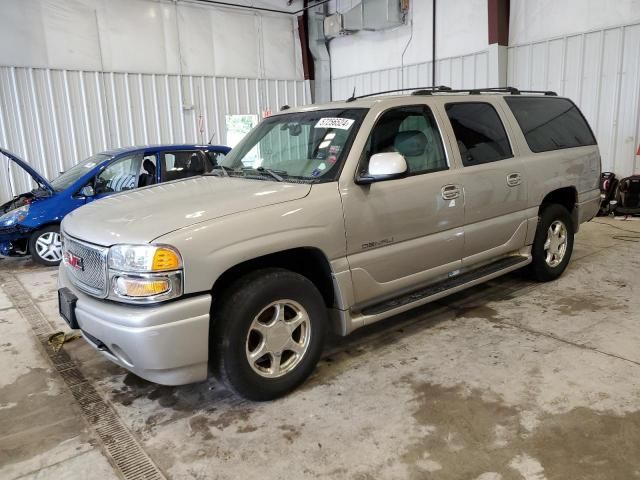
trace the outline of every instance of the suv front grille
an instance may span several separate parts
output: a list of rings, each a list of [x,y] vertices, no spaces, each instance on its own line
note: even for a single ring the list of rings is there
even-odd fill
[[[107,261],[108,248],[97,246],[74,239],[62,233],[63,251],[63,261],[66,270],[72,283],[81,290],[92,295],[102,297],[106,297],[108,292]]]

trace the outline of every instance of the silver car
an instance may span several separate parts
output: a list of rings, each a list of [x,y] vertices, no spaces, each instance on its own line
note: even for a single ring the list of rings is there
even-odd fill
[[[406,95],[374,96],[283,111],[263,121],[208,175],[121,194],[81,208],[67,216],[62,225],[64,259],[59,274],[60,311],[72,328],[79,328],[87,341],[109,359],[151,382],[174,385],[206,380],[210,371],[241,396],[256,400],[275,399],[299,385],[315,368],[328,330],[340,335],[523,267],[535,280],[550,281],[562,274],[570,260],[575,232],[596,214],[599,204],[600,155],[592,131],[575,104],[550,92],[520,92],[516,90],[460,91],[432,88]]]

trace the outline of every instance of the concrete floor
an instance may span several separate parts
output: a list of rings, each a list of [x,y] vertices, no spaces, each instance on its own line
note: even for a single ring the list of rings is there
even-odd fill
[[[332,342],[314,375],[303,387],[280,401],[258,404],[235,399],[214,382],[174,388],[150,384],[105,361],[81,340],[65,345],[64,350],[166,478],[221,479],[251,478],[420,479],[536,480],[549,479],[631,479],[640,477],[640,243],[613,237],[627,234],[608,225],[589,223],[578,235],[572,263],[560,281],[535,285],[514,274]],[[6,295],[8,282],[17,279],[54,330],[65,329],[57,314],[55,285],[56,269],[35,268],[28,260],[0,260],[0,424],[0,479],[21,478],[109,479],[123,476],[112,464],[107,447],[52,364],[24,314],[24,305]],[[610,224],[640,232],[640,221],[600,220]]]

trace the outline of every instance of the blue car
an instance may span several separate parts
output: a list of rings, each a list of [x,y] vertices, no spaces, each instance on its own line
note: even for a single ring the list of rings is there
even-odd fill
[[[0,207],[0,256],[22,256],[30,254],[35,261],[43,265],[52,266],[59,264],[62,256],[59,226],[65,215],[87,203],[115,193],[208,173],[229,151],[229,147],[212,145],[154,145],[130,147],[107,151],[93,155],[66,171],[51,181],[47,180],[22,159],[10,152],[0,148],[0,153],[25,170],[33,179],[38,186],[34,190],[17,196]]]

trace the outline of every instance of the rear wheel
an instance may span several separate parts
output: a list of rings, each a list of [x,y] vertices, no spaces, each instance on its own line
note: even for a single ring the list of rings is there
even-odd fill
[[[59,229],[59,225],[50,225],[32,234],[29,241],[29,250],[34,261],[45,266],[55,266],[59,264],[62,258],[62,244]]]
[[[269,400],[282,396],[303,382],[313,370],[320,356],[326,334],[327,310],[321,295],[312,282],[302,275],[282,269],[270,269],[252,273],[240,279],[225,294],[214,316],[215,325],[212,343],[212,358],[217,375],[229,388],[245,398],[260,401]]]
[[[533,259],[529,269],[530,274],[533,279],[543,282],[556,279],[563,273],[567,266],[571,257],[574,241],[574,228],[571,216],[567,209],[561,205],[553,204],[544,208],[540,216],[532,251]]]

